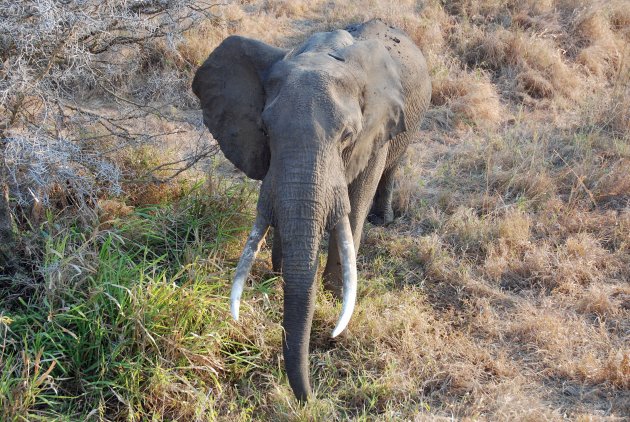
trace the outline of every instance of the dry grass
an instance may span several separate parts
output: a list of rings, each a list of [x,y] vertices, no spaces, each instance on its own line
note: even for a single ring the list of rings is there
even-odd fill
[[[142,204],[159,203],[170,210],[165,221],[152,225],[145,238],[141,225],[130,239],[145,239],[152,253],[172,262],[181,290],[167,276],[136,286],[137,306],[158,336],[161,352],[128,381],[136,382],[126,406],[113,395],[105,404],[92,397],[79,413],[99,408],[108,418],[190,420],[565,420],[624,420],[630,412],[630,139],[630,9],[624,1],[513,0],[401,1],[394,3],[369,0],[328,2],[270,0],[262,2],[232,2],[211,8],[214,17],[188,33],[168,62],[188,73],[227,35],[237,33],[283,46],[291,46],[312,34],[377,16],[406,31],[425,52],[433,79],[432,107],[420,138],[413,144],[400,172],[395,201],[399,218],[387,227],[366,227],[358,264],[361,278],[358,305],[346,335],[334,341],[329,338],[339,307],[324,291],[319,294],[312,337],[311,369],[316,398],[303,407],[295,402],[282,369],[281,338],[282,285],[271,271],[269,246],[254,267],[254,288],[247,289],[240,324],[217,323],[216,318],[226,317],[227,273],[233,268],[247,223],[228,204],[255,202],[246,190],[219,189],[216,175],[202,189],[210,197],[194,204],[194,218],[184,224],[187,239],[181,240],[180,204],[188,200],[183,186],[144,186],[129,191],[126,199],[101,201],[100,230],[115,228],[124,220],[131,226],[155,214],[142,211]],[[98,252],[59,241],[46,257],[61,264],[50,273],[53,290],[67,289],[77,277],[74,268],[97,268]],[[151,166],[155,152],[142,151],[125,158],[129,169]],[[156,298],[174,298],[151,314]],[[211,222],[201,217],[210,209],[215,213]],[[28,383],[37,392],[48,384]],[[6,319],[0,314],[0,329],[6,329]],[[143,296],[141,285],[156,296]],[[147,343],[147,335],[132,331]]]
[[[482,128],[492,128],[506,118],[502,114],[502,108],[495,88],[487,76],[461,72],[461,74],[451,76],[447,79],[438,79],[433,83],[432,102],[435,106],[446,108],[445,117],[452,116],[453,126],[474,126]]]
[[[627,31],[627,25],[630,20],[630,12],[627,11],[627,7],[623,7],[622,2],[614,2],[609,7],[586,10],[575,19],[573,32],[582,42],[584,46],[579,52],[576,58],[577,62],[583,65],[591,72],[598,76],[614,77],[620,70],[626,53]]]
[[[236,384],[227,388],[214,404],[220,417],[249,419],[248,409],[255,409],[253,419],[340,420],[349,417],[386,420],[427,419],[446,417],[516,420],[620,418],[629,412],[630,346],[628,342],[630,255],[628,151],[628,14],[621,2],[583,3],[548,0],[544,2],[487,1],[425,2],[419,7],[415,2],[296,2],[276,1],[219,7],[216,21],[192,35],[179,51],[196,64],[228,33],[239,33],[287,46],[304,39],[309,34],[378,16],[408,32],[426,53],[433,78],[432,110],[422,141],[414,145],[402,170],[396,200],[402,218],[387,228],[368,227],[359,264],[363,279],[359,305],[346,336],[333,343],[326,337],[335,320],[336,305],[326,294],[320,294],[312,342],[312,370],[317,398],[305,407],[295,405],[281,370],[279,315],[281,291],[277,284],[249,301],[242,341],[256,341],[264,368],[230,368]],[[258,277],[269,273],[269,252],[265,250]],[[171,396],[158,388],[159,397]]]

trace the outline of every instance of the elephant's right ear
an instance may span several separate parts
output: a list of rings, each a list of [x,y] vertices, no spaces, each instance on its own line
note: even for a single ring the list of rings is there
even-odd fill
[[[269,143],[262,124],[261,113],[264,107],[265,98],[262,79],[267,70],[276,62],[283,58],[287,51],[258,41],[238,36],[231,36],[224,40],[210,55],[196,73],[192,85],[193,92],[200,99],[205,124],[218,142],[225,156],[250,178],[261,180],[265,177],[269,166],[270,154]]]

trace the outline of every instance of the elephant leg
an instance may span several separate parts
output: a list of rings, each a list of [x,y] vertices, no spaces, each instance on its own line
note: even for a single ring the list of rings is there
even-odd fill
[[[392,206],[392,202],[395,178],[398,167],[398,163],[395,163],[394,165],[384,171],[377,188],[373,202],[372,207],[368,216],[370,223],[377,225],[382,225],[390,223],[394,220],[394,214]]]
[[[373,159],[368,165],[349,186],[349,197],[351,206],[350,221],[355,247],[355,253],[358,253],[361,239],[363,226],[382,175],[386,162],[388,148],[385,146]],[[342,291],[342,281],[341,264],[336,243],[336,235],[333,230],[330,234],[328,250],[328,257],[323,276],[323,282],[325,289],[329,290],[335,297],[340,298]]]
[[[341,263],[337,243],[336,234],[334,230],[330,232],[328,247],[328,256],[326,266],[323,275],[323,287],[330,292],[335,298],[340,299],[342,296],[342,284]]]
[[[273,240],[272,249],[272,267],[274,272],[279,274],[282,270],[282,250],[281,239],[280,234],[278,228],[274,228]]]

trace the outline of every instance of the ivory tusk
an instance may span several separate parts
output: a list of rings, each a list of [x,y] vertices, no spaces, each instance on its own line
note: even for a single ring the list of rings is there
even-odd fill
[[[240,301],[245,282],[250,272],[254,261],[259,251],[268,229],[269,225],[265,223],[261,217],[257,216],[238,263],[233,281],[230,298],[232,303],[230,305],[232,317],[238,322],[239,316]]]
[[[342,266],[343,288],[342,308],[341,315],[332,334],[333,338],[339,335],[347,326],[353,313],[356,301],[357,291],[357,278],[356,257],[353,238],[350,224],[349,217],[345,215],[337,224],[335,228],[337,236],[337,245]]]

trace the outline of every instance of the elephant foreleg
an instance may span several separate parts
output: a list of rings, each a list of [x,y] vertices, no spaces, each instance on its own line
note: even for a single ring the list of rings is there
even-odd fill
[[[396,171],[398,167],[398,162],[395,165],[385,171],[379,182],[374,198],[373,204],[367,219],[373,224],[380,225],[391,223],[394,219],[394,213],[392,205],[392,202]]]
[[[280,273],[282,270],[282,250],[281,239],[279,231],[277,228],[274,228],[272,250],[272,268],[275,273]]]
[[[342,266],[337,245],[336,235],[335,231],[331,231],[329,239],[327,263],[323,275],[323,287],[330,292],[335,298],[340,299],[342,296]]]
[[[354,241],[355,253],[358,253],[362,234],[363,226],[385,167],[388,149],[385,145],[380,152],[376,154],[369,164],[348,187],[351,206],[350,221]],[[342,281],[341,264],[336,244],[336,236],[334,232],[331,232],[329,242],[327,263],[324,271],[323,278],[324,287],[332,293],[335,297],[340,298],[342,291]]]

